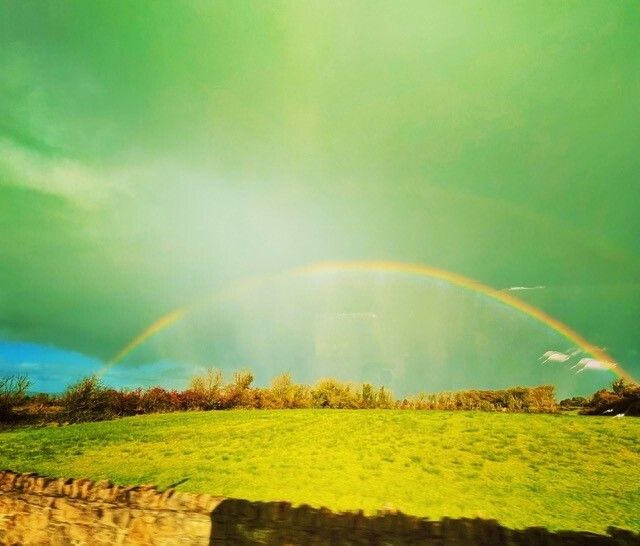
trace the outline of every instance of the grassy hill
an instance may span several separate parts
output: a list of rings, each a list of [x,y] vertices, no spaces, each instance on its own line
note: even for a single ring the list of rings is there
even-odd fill
[[[285,500],[338,510],[394,508],[413,515],[493,518],[510,527],[540,525],[555,528],[603,531],[609,524],[640,531],[640,420],[558,415],[506,414],[474,412],[424,412],[405,410],[298,410],[248,411],[238,410],[150,415],[60,427],[29,428],[0,432],[0,467],[55,476],[106,478],[121,484],[152,483],[164,488],[178,483],[177,489],[258,500]]]

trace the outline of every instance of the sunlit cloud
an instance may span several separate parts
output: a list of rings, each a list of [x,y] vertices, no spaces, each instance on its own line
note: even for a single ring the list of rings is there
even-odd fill
[[[583,358],[576,364],[571,368],[576,370],[576,373],[580,373],[586,370],[597,370],[604,371],[611,370],[617,365],[614,363],[601,361],[596,359],[590,358]]]
[[[563,352],[553,350],[547,351],[538,359],[542,361],[542,365],[548,362],[566,362],[575,356],[584,353],[583,349],[577,348],[570,348]],[[604,349],[598,348],[599,349],[604,351]]]
[[[572,356],[561,352],[555,351],[547,351],[539,359],[543,359],[542,364],[549,362],[565,362],[569,360]]]
[[[61,196],[81,206],[93,206],[103,201],[114,191],[124,191],[126,187],[127,176],[126,172],[103,173],[98,170],[79,161],[62,156],[50,157],[18,145],[10,139],[0,137],[0,169],[5,172],[13,185],[21,185],[44,193]]]

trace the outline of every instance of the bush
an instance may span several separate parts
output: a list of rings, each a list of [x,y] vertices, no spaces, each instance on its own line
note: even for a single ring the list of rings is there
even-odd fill
[[[6,377],[0,377],[0,422],[9,422],[15,420],[16,416],[14,412],[15,408],[26,401],[27,397],[27,391],[30,385],[29,379],[25,376],[10,376]]]
[[[552,385],[544,385],[525,389],[523,397],[523,406],[526,412],[536,412],[549,413],[557,411],[557,403],[555,397],[555,387]]]
[[[170,391],[158,386],[147,389],[141,392],[140,402],[143,413],[160,413],[180,410],[182,407],[180,393],[174,390]]]
[[[376,394],[373,386],[367,382],[362,385],[360,396],[360,408],[375,408],[377,400],[376,399]]]
[[[475,390],[429,394],[422,393],[403,401],[402,407],[417,409],[446,410],[470,410],[524,412],[553,412],[557,410],[557,404],[555,400],[555,390],[553,386],[546,385],[537,387],[516,387],[505,390]]]
[[[243,370],[234,372],[234,381],[224,389],[223,396],[223,407],[227,408],[240,407],[255,407],[255,398],[253,390],[250,387],[254,379],[253,374],[247,370]]]
[[[394,407],[394,400],[391,391],[385,389],[384,386],[381,386],[378,391],[376,395],[375,402],[377,408],[389,409]]]
[[[132,391],[120,390],[110,388],[106,390],[105,395],[107,399],[108,413],[113,416],[120,417],[135,415],[144,413],[144,408],[142,407],[141,400],[142,392],[140,388]]]
[[[108,419],[114,417],[115,415],[110,404],[110,398],[112,389],[107,389],[96,375],[85,378],[74,384],[68,387],[60,399],[62,420],[70,422],[76,422]]]
[[[212,369],[208,369],[204,375],[195,376],[191,379],[188,390],[183,393],[183,403],[188,407],[185,409],[200,409],[204,410],[219,409],[225,406],[225,402],[223,392],[223,376],[221,370]]]
[[[560,401],[559,405],[562,410],[571,410],[580,409],[588,406],[590,402],[587,398],[578,396],[575,397],[564,399]]]
[[[355,408],[359,407],[359,401],[358,397],[350,385],[331,378],[326,378],[318,381],[318,383],[312,388],[311,392],[312,406],[318,408]]]
[[[214,409],[213,407],[209,407],[209,398],[200,390],[188,389],[179,393],[180,405],[180,409],[190,411],[208,409]]]
[[[615,415],[619,414],[640,416],[640,385],[628,383],[621,379],[612,382],[611,390],[603,389],[596,392],[592,397],[590,401],[581,413],[589,415]]]
[[[517,387],[504,390],[474,390],[428,394],[424,393],[396,402],[391,392],[383,386],[377,387],[367,383],[356,385],[329,378],[320,379],[313,387],[295,383],[289,373],[276,376],[268,388],[252,388],[254,377],[250,370],[235,371],[232,383],[225,385],[221,370],[210,369],[192,378],[187,389],[183,391],[168,390],[158,386],[147,389],[121,390],[105,387],[97,376],[88,377],[69,387],[59,399],[45,395],[30,398],[38,401],[36,414],[53,413],[56,403],[60,404],[60,420],[71,422],[106,419],[139,414],[188,410],[207,410],[237,408],[340,408],[344,409],[375,408],[421,409],[430,410],[465,410],[531,412],[552,412],[558,409],[553,386]],[[595,394],[590,403],[589,411],[602,412],[604,408],[624,406],[626,413],[640,411],[640,388],[620,381],[613,384],[611,391],[603,390]],[[9,378],[0,383],[0,415],[8,415],[9,409],[26,399],[27,378]]]
[[[280,408],[303,408],[311,406],[311,395],[307,386],[294,383],[289,373],[285,373],[280,375],[273,379],[270,388],[261,392],[262,398],[262,405],[259,407]]]

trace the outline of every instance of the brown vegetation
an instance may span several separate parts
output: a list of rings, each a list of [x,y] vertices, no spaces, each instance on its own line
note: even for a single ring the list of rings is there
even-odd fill
[[[588,415],[615,415],[640,416],[640,385],[627,383],[623,379],[619,379],[612,384],[610,390],[604,389],[597,391],[591,398],[581,413]]]
[[[30,383],[26,376],[11,376],[7,377],[0,377],[0,422],[4,422],[9,421],[15,418],[15,409],[20,405],[26,401],[27,393]]]
[[[586,415],[640,415],[640,386],[626,383],[622,380],[615,381],[609,389],[602,389],[589,398],[575,397],[556,403],[554,386],[518,387],[501,390],[472,390],[436,393],[422,393],[400,400],[395,399],[390,391],[383,386],[347,383],[333,378],[322,378],[313,385],[296,384],[289,373],[276,376],[268,387],[253,387],[253,373],[246,370],[235,372],[231,381],[226,383],[220,370],[211,369],[192,378],[187,389],[181,391],[166,389],[158,386],[145,389],[123,390],[106,387],[96,375],[85,378],[67,388],[63,394],[58,396],[42,394],[28,395],[29,379],[23,376],[0,378],[0,423],[75,422],[109,419],[133,415],[164,412],[197,410],[204,411],[236,408],[259,409],[333,408],[352,409],[478,410],[487,411],[548,413],[563,410],[579,410]]]
[[[105,386],[97,376],[89,376],[72,385],[60,396],[38,394],[29,397],[25,394],[29,384],[27,378],[8,378],[0,382],[0,422],[29,422],[40,421],[77,422],[108,419],[140,414],[164,412],[196,410],[206,411],[236,408],[259,409],[331,408],[350,409],[375,409],[466,410],[528,412],[553,412],[558,410],[553,386],[517,387],[505,390],[475,390],[417,395],[397,401],[387,388],[366,383],[358,384],[343,382],[333,378],[322,378],[313,385],[296,384],[290,374],[282,374],[274,378],[269,387],[253,387],[253,373],[246,370],[235,372],[231,381],[226,383],[220,370],[211,369],[192,378],[187,389],[180,391],[157,387],[129,390],[115,389]]]
[[[548,385],[533,387],[517,387],[504,390],[472,390],[431,394],[420,394],[402,402],[399,407],[415,409],[448,410],[470,410],[524,412],[552,412],[557,411],[558,407],[555,397],[555,387]]]

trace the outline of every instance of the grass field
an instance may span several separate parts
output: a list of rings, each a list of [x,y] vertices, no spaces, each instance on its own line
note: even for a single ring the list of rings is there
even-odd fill
[[[413,515],[493,518],[510,527],[541,525],[556,529],[581,529],[602,532],[610,525],[640,531],[640,419],[620,419],[563,415],[506,414],[471,412],[421,412],[405,410],[305,410],[247,411],[237,410],[200,413],[179,413],[133,417],[114,421],[57,427],[19,429],[0,433],[0,467],[21,471],[33,471],[52,476],[106,478],[121,484],[152,483],[164,488],[182,481],[177,489],[258,500],[286,500],[339,510],[394,508]]]

